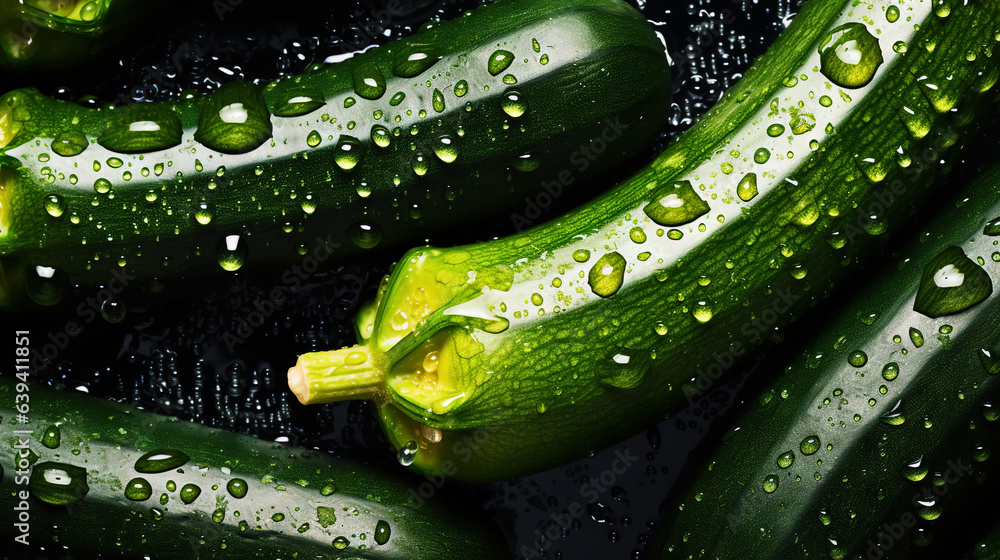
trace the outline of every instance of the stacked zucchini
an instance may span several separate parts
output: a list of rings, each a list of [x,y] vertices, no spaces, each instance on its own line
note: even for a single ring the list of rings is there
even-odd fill
[[[289,385],[304,403],[362,398],[372,400],[402,463],[434,475],[473,481],[501,480],[558,465],[623,437],[702,396],[733,363],[812,307],[899,227],[950,170],[959,150],[995,105],[1000,66],[1000,7],[988,0],[809,0],[784,34],[709,114],[641,172],[596,200],[551,223],[508,238],[444,249],[422,247],[405,254],[356,322],[359,347],[303,355],[289,371]],[[592,111],[651,112],[622,126],[640,134],[614,149],[620,157],[652,135],[664,116],[669,78],[653,63],[663,52],[638,15],[616,0],[564,0],[551,20],[552,3],[503,0],[449,26],[433,24],[390,49],[357,57],[340,70],[286,78],[261,89],[239,81],[190,103],[83,112],[24,90],[5,95],[4,152],[0,163],[0,249],[9,306],[21,289],[38,303],[55,303],[69,283],[99,282],[104,261],[152,278],[164,269],[183,275],[208,265],[232,271],[301,254],[302,235],[330,207],[325,223],[362,249],[415,230],[372,227],[369,199],[391,202],[400,164],[412,182],[425,176],[492,186],[533,180],[561,181],[558,165],[598,124]],[[903,267],[877,283],[888,287],[858,299],[809,354],[777,380],[670,504],[654,554],[674,558],[914,557],[937,554],[935,534],[963,522],[958,508],[987,483],[996,431],[997,318],[994,290],[1000,228],[1000,169],[977,181],[960,208],[943,215]],[[405,487],[321,456],[266,460],[261,442],[212,443],[227,437],[117,409],[107,411],[79,396],[49,395],[51,425],[38,442],[49,451],[31,458],[33,499],[69,508],[42,510],[46,524],[59,525],[59,543],[113,554],[283,554],[292,549],[321,557],[488,557],[503,548],[493,535],[452,514],[404,503]],[[557,48],[537,37],[562,25],[588,30],[562,75],[542,71]],[[598,88],[604,108],[591,103],[594,87],[565,88],[597,74],[615,79],[652,64],[651,79],[624,92]],[[357,480],[342,503],[311,495],[331,474]],[[197,481],[148,479],[198,475],[213,487],[214,505],[189,500]],[[461,135],[465,96],[482,104],[484,119]],[[86,227],[96,251],[80,259],[73,226]],[[331,99],[338,111],[361,107],[357,121],[318,113]],[[127,518],[138,533],[117,533],[103,524],[104,517]],[[273,494],[291,487],[266,471],[280,468],[307,493]],[[59,439],[86,422],[69,452],[94,468],[66,456]],[[192,536],[200,546],[175,547],[162,527]],[[420,207],[445,216],[465,208],[449,202]],[[349,511],[357,523],[339,529],[329,511]],[[431,133],[431,153],[401,138]],[[568,89],[574,111],[553,122]],[[255,520],[236,520],[236,506],[247,503]],[[332,168],[321,192],[305,184]],[[149,460],[184,460],[154,473]],[[392,114],[400,120],[399,134],[380,122]],[[153,486],[166,490],[147,512]],[[389,220],[407,221],[403,210],[389,210]],[[93,225],[77,209],[95,207]],[[481,52],[466,56],[472,36]],[[13,383],[0,396],[13,403]],[[328,137],[314,128],[336,126]]]

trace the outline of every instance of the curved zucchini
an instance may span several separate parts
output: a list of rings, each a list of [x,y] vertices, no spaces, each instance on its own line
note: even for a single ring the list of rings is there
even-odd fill
[[[415,494],[405,482],[383,471],[318,452],[260,440],[137,410],[70,391],[55,391],[39,387],[26,378],[27,391],[7,375],[0,382],[4,452],[0,456],[4,504],[25,526],[4,523],[3,531],[8,549],[16,552],[67,548],[74,553],[93,552],[105,557],[153,557],[161,560],[203,558],[385,558],[414,559],[507,558],[501,535],[483,515],[448,509],[442,501],[414,499]],[[18,424],[15,404],[26,405],[29,424]],[[11,541],[20,536],[29,546]]]
[[[850,303],[736,421],[719,445],[679,488],[660,527],[658,558],[883,558],[921,558],[921,548],[944,540],[944,550],[929,557],[959,556],[945,524],[962,528],[964,516],[980,513],[966,504],[996,484],[996,458],[989,458],[1000,436],[997,408],[1000,397],[1000,299],[994,290],[999,280],[1000,167],[994,167],[971,186],[960,203],[937,216],[925,234],[901,253],[898,267],[873,280],[868,290]]]
[[[1000,8],[986,2],[812,0],[749,72],[710,113],[641,172],[592,203],[534,230],[496,241],[445,249],[419,248],[403,256],[380,291],[376,305],[359,315],[360,347],[303,355],[289,372],[289,385],[303,403],[355,398],[375,399],[387,433],[405,458],[425,471],[455,470],[454,476],[474,480],[502,479],[554,466],[620,439],[695,398],[739,356],[756,347],[852,271],[850,265],[877,244],[948,168],[949,151],[986,107],[1000,71],[1000,57],[994,56],[1000,22]]]
[[[15,69],[69,67],[112,41],[106,36],[120,34],[150,12],[153,7],[166,7],[170,2],[141,2],[133,0],[0,0],[0,66]]]
[[[557,196],[576,180],[611,169],[649,140],[666,120],[671,82],[663,46],[641,14],[619,0],[563,0],[543,3],[509,0],[474,10],[465,18],[423,27],[416,35],[357,55],[343,63],[278,80],[261,88],[245,82],[230,82],[208,96],[180,104],[136,104],[92,110],[46,98],[32,90],[17,90],[0,97],[0,303],[12,306],[25,290],[37,303],[52,304],[68,284],[104,284],[114,275],[159,279],[213,270],[231,271],[254,265],[288,265],[311,255],[321,259],[419,237],[432,230],[485,218],[531,193]],[[604,152],[583,152],[593,140]]]

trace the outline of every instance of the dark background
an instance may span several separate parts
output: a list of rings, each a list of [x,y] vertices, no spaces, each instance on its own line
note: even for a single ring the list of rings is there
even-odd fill
[[[243,343],[226,345],[225,337],[252,308],[252,301],[279,284],[268,273],[246,272],[197,283],[168,282],[158,299],[127,293],[116,303],[126,311],[123,321],[111,324],[99,316],[66,344],[34,381],[82,388],[94,396],[130,402],[136,406],[266,438],[278,439],[389,465],[401,471],[366,402],[302,407],[286,389],[284,373],[300,353],[354,344],[351,322],[359,304],[370,298],[389,265],[408,247],[380,247],[375,253],[341,262],[327,262],[300,290],[287,291],[288,301]],[[241,79],[261,82],[406,35],[432,17],[452,18],[480,1],[402,2],[404,13],[384,23],[373,19],[388,0],[351,0],[313,4],[243,0],[173,2],[126,40],[88,63],[65,71],[41,71],[28,74],[2,73],[3,90],[30,86],[59,98],[90,103],[88,97],[119,103],[177,99],[186,91],[209,93],[228,80]],[[643,558],[663,501],[697,443],[704,438],[712,421],[737,400],[753,393],[737,391],[746,379],[760,379],[780,366],[781,354],[806,339],[790,332],[785,342],[750,359],[740,371],[690,409],[589,458],[533,476],[491,485],[462,485],[449,480],[442,491],[489,511],[508,536],[513,554],[520,558]],[[675,88],[671,119],[656,143],[615,176],[560,198],[545,212],[552,217],[581,202],[649,160],[710,107],[791,20],[800,2],[785,0],[631,0],[665,38],[672,57]],[[69,320],[77,320],[75,306],[98,293],[96,288],[76,288],[61,308],[0,316],[6,331],[31,330],[34,345],[43,345]],[[452,232],[428,240],[440,246],[513,233],[513,223],[501,222],[478,231]],[[538,538],[573,501],[585,506],[587,514],[558,532],[559,539]],[[593,485],[620,454],[637,458],[591,501]],[[818,322],[831,309],[821,306],[806,321]],[[971,165],[960,171],[954,185],[976,169]],[[980,143],[979,150],[996,149],[993,141]],[[919,228],[918,215],[907,233]],[[413,473],[415,485],[424,480]]]

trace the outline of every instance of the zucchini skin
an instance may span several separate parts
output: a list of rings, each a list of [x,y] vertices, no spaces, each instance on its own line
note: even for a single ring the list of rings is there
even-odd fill
[[[154,4],[132,0],[93,0],[20,2],[16,0],[1,0],[0,5],[0,66],[12,70],[18,70],[66,68],[81,61],[105,47],[137,22],[149,14]],[[168,7],[169,2],[156,2],[155,6]]]
[[[6,452],[0,456],[3,471],[3,505],[11,508],[19,502],[18,491],[29,490],[30,545],[36,549],[97,553],[104,557],[205,558],[391,558],[507,558],[506,546],[499,531],[480,513],[450,509],[443,500],[414,500],[409,484],[385,471],[315,451],[265,441],[135,409],[68,390],[56,391],[38,386],[29,379],[29,426],[15,421],[15,379],[5,374],[0,383]],[[37,456],[31,467],[32,477],[46,462],[86,469],[88,489],[80,502],[54,506],[39,499],[43,487],[29,486],[18,480],[14,462],[20,438],[27,438],[29,450]],[[179,450],[190,458],[183,466],[158,473],[140,473],[135,468],[138,459],[153,450]],[[125,489],[138,476],[151,485],[151,497],[136,501],[125,497]],[[61,431],[57,447],[43,445],[43,436],[53,424]],[[184,486],[194,484],[202,490],[191,503],[183,503]],[[380,520],[389,524],[388,540],[378,545],[375,538]],[[333,508],[336,521],[318,519],[319,508]],[[232,480],[243,480],[243,498],[228,489]],[[333,540],[342,536],[351,542],[345,549],[335,548]],[[2,533],[11,539],[21,533],[6,523]],[[13,434],[13,429],[34,429],[33,436]]]
[[[413,36],[373,49],[326,68],[282,78],[259,89],[265,108],[250,85],[236,81],[203,98],[172,105],[109,107],[91,111],[23,89],[0,98],[0,112],[8,115],[4,138],[11,137],[0,156],[0,259],[8,282],[0,291],[0,304],[15,307],[26,293],[39,303],[50,304],[63,285],[104,285],[114,271],[142,280],[294,264],[309,256],[321,260],[419,238],[430,232],[486,218],[549,185],[551,190],[614,168],[650,140],[666,120],[671,82],[663,46],[641,14],[618,0],[563,0],[541,4],[524,0],[511,0],[474,9],[467,17],[424,27]],[[581,171],[570,158],[612,126],[617,139]],[[208,125],[241,104],[246,122],[219,129]],[[155,133],[132,130],[132,124],[151,122],[160,127]],[[79,155],[62,156],[55,150],[71,153],[80,145],[87,147]],[[37,267],[54,268],[56,272],[39,276]]]
[[[467,480],[499,480],[552,467],[619,440],[695,399],[713,382],[704,372],[721,371],[813,305],[894,227],[948,169],[949,151],[986,109],[1000,69],[994,50],[1000,9],[988,2],[948,3],[948,17],[935,15],[931,2],[851,2],[816,0],[807,3],[788,29],[714,109],[648,167],[592,203],[536,229],[497,241],[446,249],[418,248],[405,255],[385,282],[374,305],[358,316],[359,348],[303,355],[289,372],[290,387],[304,403],[355,398],[375,399],[390,437],[422,471],[437,472],[445,465]],[[885,62],[869,85],[854,89],[836,87],[821,73],[818,49],[843,21],[869,21]],[[669,207],[683,197],[696,212],[700,203],[710,210],[679,226],[660,225],[673,221]],[[755,172],[755,195],[743,203],[739,182]],[[815,117],[815,129],[789,135],[790,128],[803,127],[802,112]],[[904,12],[902,28],[884,17],[888,5]],[[761,165],[754,158],[761,146],[772,146]],[[898,39],[911,46],[903,55],[891,48]],[[765,132],[780,123],[780,142]],[[933,76],[935,90],[922,85],[923,76]]]
[[[995,406],[1000,395],[996,354],[1000,325],[998,237],[984,234],[984,226],[1000,217],[1000,167],[993,166],[963,192],[962,201],[936,215],[929,227],[899,254],[898,266],[877,277],[828,324],[734,421],[716,448],[677,487],[652,548],[655,558],[881,558],[888,559],[958,556],[954,534],[965,534],[966,518],[978,519],[980,510],[968,504],[995,487],[996,459],[990,457],[1000,436]],[[919,311],[918,292],[933,288],[926,275],[941,270],[936,257],[959,247],[971,265],[983,271],[981,279],[967,272],[961,286],[941,291],[983,287],[989,295],[985,301],[955,307],[951,313],[933,318]],[[801,445],[807,437],[819,438],[814,454],[804,454]],[[765,481],[778,481],[768,492]],[[860,351],[867,357],[864,363],[856,359]],[[779,466],[782,455],[791,466]]]

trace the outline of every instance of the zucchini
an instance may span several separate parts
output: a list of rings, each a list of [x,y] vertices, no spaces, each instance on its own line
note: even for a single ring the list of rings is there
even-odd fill
[[[22,383],[6,374],[0,381],[4,451],[0,456],[5,507],[18,518],[2,527],[8,549],[28,558],[31,551],[97,553],[103,557],[175,559],[208,558],[426,558],[507,558],[501,533],[480,513],[450,509],[437,499],[423,500],[407,483],[381,469],[344,460],[325,453],[283,445],[146,412],[71,391],[56,391],[35,385],[23,370],[18,370]],[[28,335],[18,332],[19,348],[30,343]],[[25,413],[30,424],[18,424],[17,416]]]
[[[512,237],[454,248],[418,248],[404,255],[381,287],[375,304],[358,315],[359,347],[302,355],[289,371],[289,386],[303,403],[359,398],[376,400],[384,427],[404,461],[430,473],[453,469],[453,476],[471,480],[496,480],[552,467],[619,440],[694,399],[739,356],[760,345],[816,301],[889,231],[950,167],[953,147],[989,105],[1000,70],[1000,57],[993,56],[1000,27],[1000,9],[988,2],[811,0],[745,77],[698,123],[644,169],[602,197],[550,223]]]
[[[320,261],[381,245],[416,239],[431,230],[484,218],[528,195],[558,196],[578,180],[611,169],[653,137],[666,120],[671,82],[663,45],[640,14],[620,0],[562,0],[541,4],[527,0],[509,0],[476,9],[453,22],[427,24],[413,36],[361,53],[344,62],[258,86],[244,82],[226,83],[211,95],[175,104],[136,104],[91,110],[45,97],[33,90],[15,90],[0,98],[0,305],[15,306],[24,292],[40,304],[57,302],[70,284],[106,285],[111,278],[164,279],[214,270],[222,273],[266,265],[290,265],[308,258]]]
[[[0,0],[0,66],[16,70],[47,68],[67,68],[106,46],[151,12],[153,7],[167,7],[169,2],[139,2],[135,0]]]
[[[963,200],[936,217],[928,229],[902,253],[897,266],[878,277],[819,333],[810,344],[739,416],[704,462],[696,463],[690,480],[682,481],[668,507],[654,557],[663,558],[918,558],[925,547],[939,543],[945,548],[926,557],[958,556],[951,536],[967,527],[964,517],[981,512],[967,504],[996,484],[996,458],[989,458],[1000,438],[1000,378],[1000,299],[994,290],[1000,278],[1000,167],[994,166],[963,193]]]

